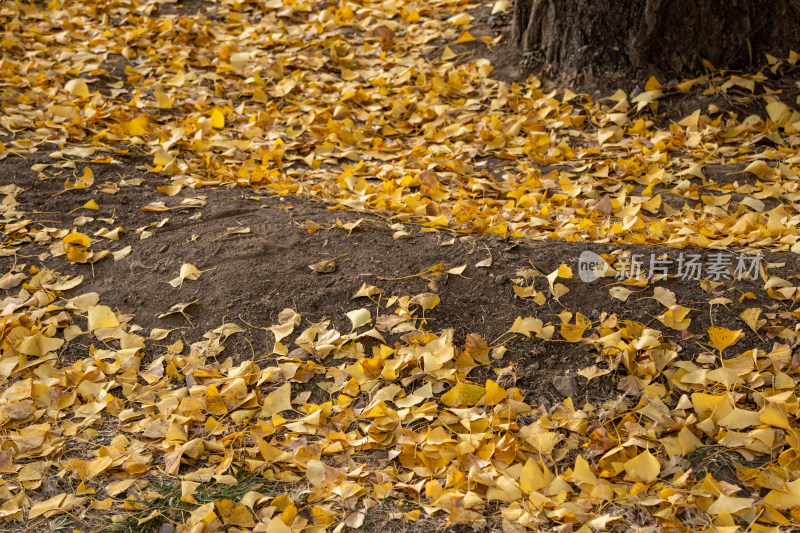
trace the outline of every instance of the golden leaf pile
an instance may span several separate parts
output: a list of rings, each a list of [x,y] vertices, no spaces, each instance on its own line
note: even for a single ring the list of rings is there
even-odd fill
[[[620,531],[637,527],[684,531],[777,531],[800,520],[800,456],[797,340],[799,287],[796,278],[771,275],[769,263],[753,275],[770,298],[740,314],[749,331],[772,342],[771,349],[736,349],[745,332],[712,325],[700,339],[702,355],[686,360],[673,334],[685,335],[697,311],[654,279],[632,278],[607,290],[620,303],[650,297],[662,304],[661,314],[641,323],[603,311],[594,319],[569,311],[516,318],[500,341],[489,342],[476,331],[459,344],[449,323],[431,326],[426,319],[440,304],[437,281],[467,269],[439,264],[420,273],[432,292],[399,296],[365,282],[353,298],[347,331],[337,331],[328,320],[308,325],[299,310],[284,309],[269,328],[275,344],[242,361],[225,356],[225,341],[243,329],[226,322],[194,344],[159,344],[171,330],[145,330],[80,288],[83,279],[43,266],[62,258],[90,276],[93,262],[121,260],[168,223],[171,210],[202,210],[207,200],[197,189],[221,185],[320,198],[339,207],[387,216],[397,239],[409,237],[405,222],[433,231],[602,243],[800,252],[799,112],[779,98],[777,80],[798,68],[798,53],[770,62],[756,75],[715,74],[666,87],[651,77],[642,93],[597,97],[544,89],[537,78],[510,84],[494,80],[489,60],[461,60],[449,46],[473,41],[468,2],[265,0],[207,3],[196,13],[182,14],[163,1],[51,1],[43,5],[12,1],[0,4],[0,160],[47,153],[32,169],[63,184],[63,198],[87,189],[111,195],[145,180],[97,178],[141,153],[162,197],[140,208],[164,217],[149,226],[123,229],[115,218],[95,218],[103,197],[81,204],[71,227],[53,227],[20,209],[21,186],[0,184],[0,259],[40,246],[0,276],[0,521],[27,524],[67,516],[71,527],[88,531],[92,512],[129,531],[172,520],[180,533],[227,531],[286,532],[359,530],[378,509],[389,520],[509,530]],[[517,336],[590,348],[597,363],[577,373],[589,380],[611,374],[619,391],[598,405],[568,397],[554,406],[530,405],[511,368],[492,379],[474,376],[504,355],[506,339]],[[513,279],[515,295],[536,307],[558,303],[576,281],[566,263],[549,274],[526,268]],[[657,116],[662,100],[700,94],[758,106],[764,118],[708,106],[671,123]],[[185,262],[170,285],[198,283],[203,271]],[[604,253],[606,279],[620,272],[621,250]],[[731,303],[712,281],[699,284],[717,306]],[[336,258],[309,265],[322,279],[337,268]],[[178,303],[160,316],[182,314],[191,328],[190,302]],[[216,241],[250,233],[250,227],[221,228]],[[123,239],[130,244],[111,253],[103,244]],[[327,229],[309,220],[301,226],[310,233]],[[92,234],[80,230],[91,221],[105,226]],[[336,225],[352,232],[362,221]],[[491,255],[475,267],[491,268]]]

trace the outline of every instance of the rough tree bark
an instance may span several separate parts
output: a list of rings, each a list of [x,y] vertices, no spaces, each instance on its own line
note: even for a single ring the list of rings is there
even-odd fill
[[[596,0],[515,0],[512,28],[512,37],[521,50],[534,55],[546,62],[552,77],[581,85],[598,81],[612,83],[627,80],[642,80],[654,74],[662,81],[703,71],[703,62],[707,61],[716,68],[739,67],[750,62],[760,65],[766,52],[784,58],[792,48],[800,53],[800,0],[610,0],[601,2]]]

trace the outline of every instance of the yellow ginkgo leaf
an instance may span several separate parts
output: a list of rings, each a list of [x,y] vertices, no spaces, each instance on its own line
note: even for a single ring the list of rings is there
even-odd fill
[[[119,326],[120,323],[116,315],[110,307],[103,305],[96,305],[88,308],[88,331],[93,331],[97,329],[113,328]]]
[[[757,332],[759,326],[759,322],[758,318],[762,310],[761,308],[748,308],[739,315],[752,331]]]
[[[471,22],[472,18],[468,13],[464,11],[447,19],[448,23],[455,25],[463,26],[468,24]]]
[[[456,43],[464,43],[471,42],[476,40],[474,36],[473,36],[466,30],[464,30],[459,37],[455,42]]]
[[[211,126],[217,129],[222,129],[225,125],[225,117],[222,111],[218,108],[213,108],[210,118],[210,122]]]
[[[168,95],[164,91],[161,87],[157,86],[153,91],[153,95],[157,102],[158,107],[162,109],[169,109],[173,107],[173,99]]]
[[[219,517],[225,526],[236,526],[244,528],[250,528],[254,526],[255,522],[249,509],[240,503],[237,503],[229,499],[224,499],[215,501],[217,512]]]
[[[89,87],[85,81],[81,79],[72,79],[66,83],[64,87],[71,95],[76,96],[82,98],[88,98],[90,95]]]
[[[383,294],[384,290],[376,286],[371,285],[363,281],[361,288],[350,298],[355,299],[363,297],[367,297],[370,298],[377,295]]]
[[[465,270],[466,268],[466,264],[460,266],[451,268],[446,271],[446,273],[461,276]],[[482,266],[479,262],[476,266]],[[488,267],[491,263],[491,261],[490,260],[489,265],[484,265]]]
[[[148,129],[149,119],[145,116],[140,116],[131,120],[129,124],[129,133],[133,136],[139,136],[144,135],[148,133]]]
[[[154,154],[153,164],[157,166],[161,166],[162,168],[167,165],[174,161],[174,157],[165,150],[157,150]]]
[[[551,285],[555,280],[557,278],[571,279],[573,276],[573,270],[568,266],[562,263],[557,269],[547,276],[547,278]]]
[[[564,285],[560,283],[554,283],[552,290],[552,294],[557,302],[560,298],[562,296],[569,292],[569,288]]]
[[[250,59],[251,54],[247,52],[239,52],[231,54],[230,59],[230,64],[234,69],[239,70],[245,66]]]
[[[327,259],[311,265],[309,265],[309,268],[318,273],[333,273],[336,269],[336,263],[334,259]]]
[[[190,263],[184,263],[181,267],[178,277],[173,279],[168,283],[173,287],[177,288],[181,286],[185,280],[197,280],[205,271],[200,270]]]
[[[657,458],[652,455],[648,449],[635,457],[624,463],[624,468],[627,475],[631,480],[646,483],[651,483],[657,479],[661,469],[661,465]]]
[[[653,298],[659,302],[666,307],[670,308],[675,305],[677,302],[675,294],[670,290],[663,287],[654,287],[654,291]]]
[[[425,292],[427,293],[422,293],[415,296],[411,299],[411,302],[418,305],[425,311],[431,310],[435,308],[440,302],[440,297],[433,293],[429,293]]]
[[[353,330],[359,327],[369,323],[371,320],[371,316],[370,311],[365,308],[361,308],[363,309],[354,310],[347,313],[347,318],[351,321]]]
[[[97,203],[94,199],[91,199],[85,203],[81,208],[86,209],[93,210],[97,210],[99,209],[99,205]]]
[[[489,405],[496,405],[507,398],[507,392],[500,385],[492,380],[487,380],[485,388],[484,404]]]
[[[94,182],[94,177],[93,172],[89,166],[84,167],[84,172],[74,183],[69,180],[65,180],[65,190],[82,190],[87,188],[91,186]]]
[[[740,498],[727,496],[721,493],[718,498],[707,510],[710,515],[719,515],[724,512],[734,514],[753,508],[752,507],[756,500],[750,498]]]
[[[584,368],[578,371],[577,374],[585,377],[589,381],[594,378],[602,376],[610,373],[610,369],[601,369],[594,365]]]
[[[459,382],[456,386],[451,389],[441,397],[441,402],[448,407],[466,406],[471,407],[478,404],[485,394],[485,388],[481,386]]]
[[[291,409],[291,383],[285,383],[285,384],[269,393],[267,395],[262,403],[262,416],[268,417],[281,412]]]
[[[671,306],[666,312],[655,317],[666,326],[679,331],[687,329],[691,323],[691,319],[687,318],[688,313],[692,310],[676,304]]]
[[[562,323],[560,327],[560,332],[562,337],[569,342],[577,342],[581,340],[584,333],[588,326],[584,324],[581,325],[577,324]]]
[[[491,13],[493,15],[497,13],[505,12],[512,8],[513,4],[510,0],[496,0],[493,5]]]
[[[708,328],[708,332],[711,344],[716,348],[721,351],[736,343],[744,337],[742,330],[730,330],[726,328],[713,326]]]
[[[619,300],[625,302],[628,298],[634,291],[620,286],[615,286],[617,287],[612,287],[609,291],[610,296]]]
[[[208,387],[205,396],[205,405],[208,412],[216,416],[221,416],[227,413],[228,409],[217,387],[213,384]]]
[[[81,233],[75,232],[68,235],[62,239],[62,247],[67,256],[68,260],[73,262],[84,263],[88,260],[91,254],[89,250],[90,240],[88,236]]]
[[[785,406],[776,404],[767,404],[759,416],[759,420],[761,423],[780,428],[788,431],[792,431],[791,425],[787,416]]]
[[[196,303],[198,301],[197,299],[190,302],[184,302],[173,305],[170,309],[163,313],[156,315],[157,318],[164,318],[171,315],[176,314],[182,314],[188,321],[189,319],[186,313],[188,308]]]
[[[445,46],[445,48],[442,54],[441,59],[443,61],[447,61],[456,57],[456,54],[451,50],[449,46]]]
[[[514,322],[508,332],[521,334],[527,337],[531,337],[531,333],[537,333],[541,332],[543,325],[543,320],[533,317],[527,317],[523,319],[520,315]]]

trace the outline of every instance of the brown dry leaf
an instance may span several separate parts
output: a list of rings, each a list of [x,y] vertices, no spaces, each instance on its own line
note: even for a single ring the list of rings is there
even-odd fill
[[[0,277],[0,290],[7,290],[15,287],[19,285],[23,280],[27,278],[26,274],[9,272]]]
[[[251,229],[249,228],[228,228],[228,231],[217,237],[210,242],[215,242],[218,240],[228,236],[237,235],[245,235],[251,233]]]
[[[370,298],[373,296],[379,295],[384,293],[383,289],[369,284],[364,281],[359,289],[351,298],[356,299],[361,297],[365,297]]]
[[[334,259],[328,259],[330,260],[325,260],[309,265],[309,268],[318,273],[333,273],[336,269],[336,264]]]
[[[173,305],[170,309],[163,313],[156,315],[157,318],[163,318],[175,314],[182,314],[191,324],[191,322],[186,314],[186,310],[200,300],[196,299],[192,301],[185,303],[180,303]]]
[[[587,382],[594,378],[602,376],[610,373],[610,369],[601,369],[594,365],[584,368],[578,371],[577,374],[587,378]]]
[[[492,257],[490,256],[485,259],[475,264],[476,267],[483,268],[487,268],[491,266],[492,264]]]

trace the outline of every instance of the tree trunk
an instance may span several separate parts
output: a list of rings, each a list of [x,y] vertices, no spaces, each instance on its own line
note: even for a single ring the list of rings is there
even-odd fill
[[[512,37],[523,52],[545,62],[552,77],[580,85],[595,83],[608,84],[644,79],[655,74],[661,82],[695,73],[702,73],[709,64],[717,68],[736,68],[751,63],[761,66],[767,53],[786,58],[790,49],[800,50],[800,0],[612,0],[601,2],[594,0],[515,0],[512,27]]]

